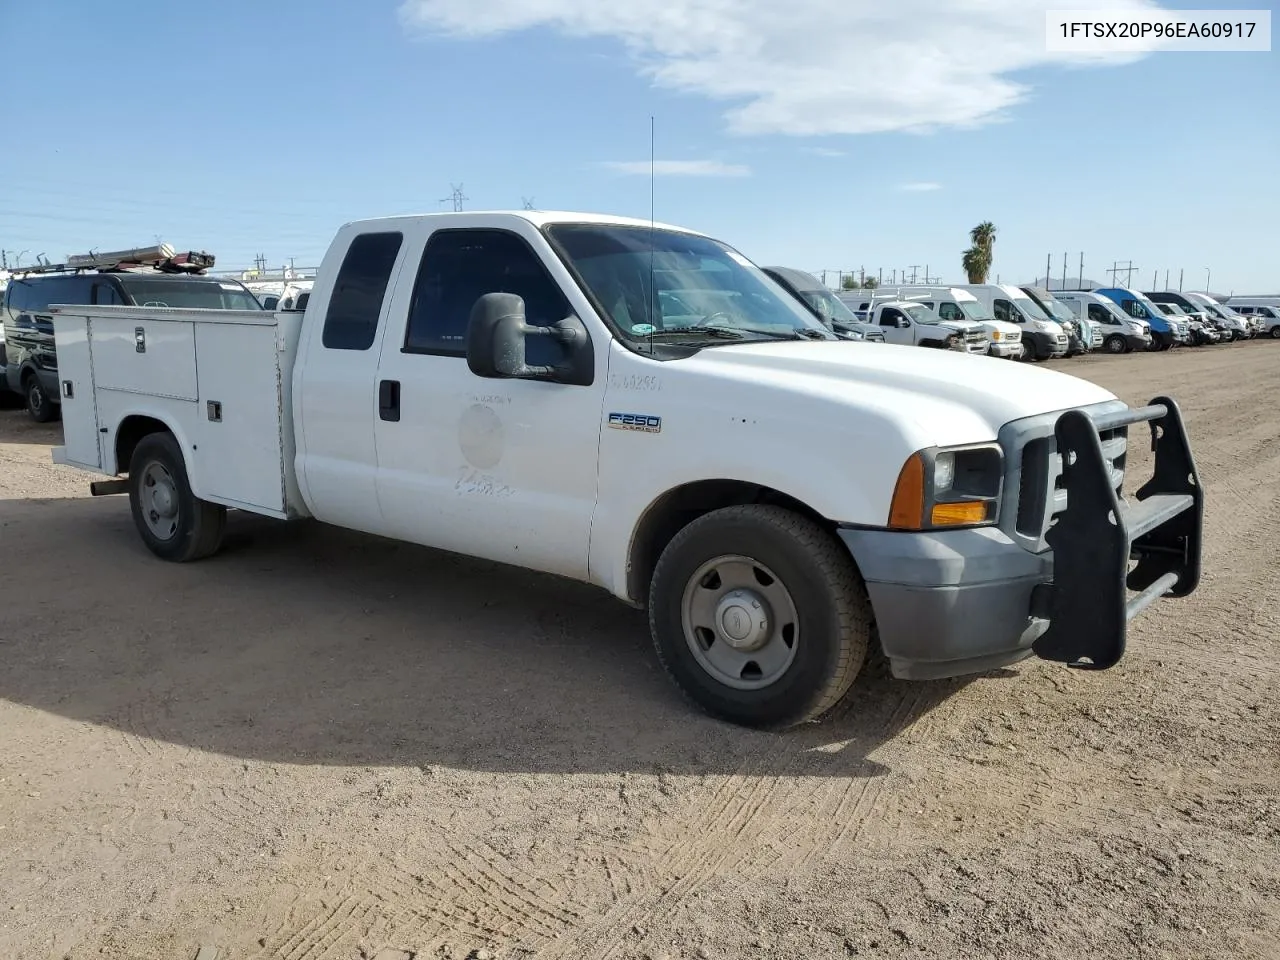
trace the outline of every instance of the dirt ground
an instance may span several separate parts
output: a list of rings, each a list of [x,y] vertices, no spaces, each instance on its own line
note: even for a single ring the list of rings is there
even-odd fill
[[[1055,362],[1137,404],[1169,391],[1183,406],[1208,492],[1206,574],[1192,599],[1161,603],[1133,626],[1128,657],[1112,671],[1088,674],[1037,661],[967,680],[906,684],[871,670],[827,721],[781,735],[749,732],[701,717],[682,702],[652,656],[643,616],[586,587],[328,528],[235,518],[227,551],[199,565],[166,565],[144,551],[123,497],[88,498],[86,476],[50,464],[59,426],[34,427],[18,409],[0,413],[0,958],[192,958],[203,944],[220,948],[219,960],[353,960],[378,957],[611,958],[981,957],[1280,958],[1280,608],[1275,601],[1280,555],[1280,344],[1265,343]],[[1130,475],[1150,468],[1140,441],[1132,447]]]

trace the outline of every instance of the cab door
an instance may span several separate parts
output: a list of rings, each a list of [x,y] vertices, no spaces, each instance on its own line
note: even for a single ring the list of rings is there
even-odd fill
[[[912,321],[901,311],[891,306],[882,310],[880,315],[879,324],[887,342],[902,345],[913,345],[915,341]]]
[[[527,324],[550,326],[572,313],[564,293],[538,252],[536,230],[529,236],[479,220],[474,227],[462,222],[413,238],[415,269],[398,288],[378,368],[378,496],[383,516],[397,536],[431,546],[585,580],[588,576],[589,539],[597,492],[598,453],[606,377],[601,366],[590,385],[478,377],[470,371],[466,358],[466,334],[471,311],[479,297],[494,292],[516,293],[524,300]],[[533,366],[558,363],[563,348],[548,338],[528,339],[526,361]],[[605,345],[594,345],[598,365],[606,361]]]
[[[320,269],[321,284],[336,273],[323,317],[307,312],[297,362],[301,367],[294,403],[296,432],[298,436],[297,473],[304,498],[319,519],[354,529],[381,534],[386,528],[378,507],[376,478],[377,460],[374,425],[379,342],[403,257],[404,234],[390,226],[386,231],[354,234],[348,246],[337,244]]]

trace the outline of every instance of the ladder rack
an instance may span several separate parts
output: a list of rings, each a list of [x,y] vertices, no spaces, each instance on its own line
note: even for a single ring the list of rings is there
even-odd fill
[[[160,244],[155,246],[129,249],[104,253],[92,252],[87,254],[68,256],[66,263],[41,263],[31,266],[14,268],[11,272],[16,275],[23,274],[66,273],[93,270],[104,272],[140,269],[154,269],[161,272],[203,274],[215,264],[215,256],[206,252],[189,251],[178,254],[170,244]]]

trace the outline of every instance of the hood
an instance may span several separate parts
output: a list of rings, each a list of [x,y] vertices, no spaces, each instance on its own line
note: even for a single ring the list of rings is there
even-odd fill
[[[1038,414],[1115,400],[1115,395],[1085,380],[1051,370],[953,351],[887,344],[868,345],[849,342],[783,341],[719,346],[705,349],[680,364],[705,375],[754,383],[767,382],[770,388],[825,396],[856,409],[916,421],[920,434],[939,444],[973,442],[993,439],[1005,422]]]
[[[984,325],[976,321],[966,320],[947,319],[934,321],[934,325],[962,332],[966,332],[972,330],[982,330]]]

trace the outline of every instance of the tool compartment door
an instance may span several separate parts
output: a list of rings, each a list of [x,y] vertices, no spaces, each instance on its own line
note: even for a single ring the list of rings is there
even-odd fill
[[[71,464],[96,470],[101,468],[100,436],[96,402],[91,343],[92,320],[82,316],[59,315],[55,321],[55,347],[58,360],[58,388],[60,396],[65,459]]]
[[[192,430],[192,466],[203,481],[202,495],[216,502],[279,515],[286,510],[286,466],[283,376],[275,326],[200,321],[193,325],[198,362],[198,404]]]
[[[195,336],[193,323],[188,320],[137,319],[112,315],[93,318],[93,344],[96,380],[98,388],[189,401],[197,400]]]

